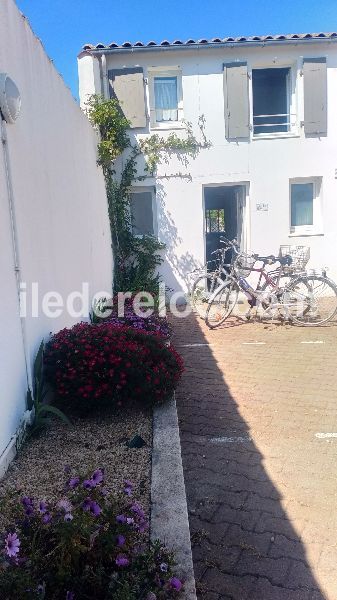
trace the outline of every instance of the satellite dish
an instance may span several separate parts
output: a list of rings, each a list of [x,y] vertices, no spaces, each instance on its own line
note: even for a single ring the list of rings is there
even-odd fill
[[[0,73],[0,109],[3,116],[6,122],[11,123],[15,123],[19,115],[21,107],[21,98],[20,93],[16,85],[12,79],[5,73]]]

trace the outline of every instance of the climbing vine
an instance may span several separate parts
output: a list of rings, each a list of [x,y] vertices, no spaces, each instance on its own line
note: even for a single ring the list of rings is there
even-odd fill
[[[171,133],[165,138],[155,133],[141,140],[136,144],[132,144],[129,134],[130,123],[125,117],[116,99],[106,99],[97,95],[92,95],[87,104],[87,110],[90,121],[99,130],[100,138],[98,145],[98,163],[102,166],[107,193],[109,217],[114,257],[114,292],[123,291],[137,291],[144,290],[157,293],[159,281],[157,268],[163,261],[160,251],[166,246],[155,237],[148,234],[137,238],[132,232],[132,218],[130,208],[130,190],[134,182],[143,180],[148,176],[154,176],[159,163],[163,161],[167,162],[173,153],[186,165],[189,158],[195,158],[201,148],[208,148],[211,144],[206,140],[204,116],[199,118],[201,141],[197,140],[193,133],[191,123],[185,123],[185,138],[180,138],[175,132]],[[117,172],[116,159],[124,154],[124,164],[121,172]],[[138,172],[138,159],[141,155],[145,158],[145,167],[142,173]]]

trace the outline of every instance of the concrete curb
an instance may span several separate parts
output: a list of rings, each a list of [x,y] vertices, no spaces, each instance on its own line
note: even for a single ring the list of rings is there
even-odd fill
[[[196,595],[187,507],[181,455],[181,451],[178,420],[175,400],[173,397],[169,402],[154,408],[153,427],[152,480],[151,485],[151,540],[159,539],[175,552],[178,568],[177,573],[184,582],[184,592],[183,597],[187,600],[196,600]]]

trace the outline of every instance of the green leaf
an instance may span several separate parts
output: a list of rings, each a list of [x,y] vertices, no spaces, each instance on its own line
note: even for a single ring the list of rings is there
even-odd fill
[[[72,426],[71,422],[65,414],[60,410],[54,406],[47,404],[40,404],[38,408],[38,414],[40,414],[44,412],[48,412],[53,414],[70,426]]]

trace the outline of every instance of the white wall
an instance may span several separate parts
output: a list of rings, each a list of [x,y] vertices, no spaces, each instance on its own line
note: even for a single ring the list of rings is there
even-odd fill
[[[103,176],[96,162],[96,137],[88,121],[45,52],[40,41],[35,37],[27,21],[18,10],[13,0],[2,0],[0,4],[0,72],[6,72],[17,84],[22,96],[22,110],[16,124],[6,124],[17,229],[17,239],[20,262],[20,278],[30,290],[31,282],[39,282],[40,296],[49,291],[58,291],[64,299],[72,291],[81,290],[82,282],[89,282],[91,296],[99,290],[111,290],[112,280],[111,241]],[[16,431],[25,408],[25,397],[27,386],[11,237],[8,197],[4,165],[4,151],[0,147],[0,276],[1,280],[0,341],[0,387],[1,401],[0,438],[0,456]],[[30,375],[33,361],[41,339],[51,332],[72,324],[74,320],[66,312],[55,320],[42,315],[40,306],[40,318],[27,317],[22,323],[26,332],[28,371]]]
[[[170,228],[159,227],[159,236],[167,245],[167,263],[162,267],[168,285],[182,286],[181,266],[185,262],[204,262],[203,187],[207,185],[246,182],[250,190],[249,207],[247,214],[249,244],[252,250],[259,252],[277,253],[280,244],[302,244],[311,246],[311,267],[329,267],[330,276],[337,278],[337,212],[336,208],[337,178],[335,180],[337,136],[337,43],[318,42],[259,47],[244,46],[232,48],[214,48],[137,51],[113,52],[106,54],[108,69],[136,65],[143,66],[145,79],[152,67],[179,67],[182,71],[183,103],[184,118],[192,123],[196,133],[199,114],[204,114],[206,121],[206,134],[213,146],[208,150],[204,150],[185,168],[175,158],[159,167],[156,181],[146,180],[143,185],[155,184],[161,188],[158,202],[159,224],[163,217],[163,198],[165,198],[165,215],[169,214]],[[223,63],[242,59],[248,62],[248,70],[260,66],[293,66],[296,72],[297,134],[292,138],[256,139],[237,143],[226,141],[225,133],[223,78]],[[328,137],[306,139],[300,123],[303,119],[303,79],[300,74],[303,57],[326,56],[328,69]],[[322,176],[323,236],[290,237],[289,178]],[[192,176],[191,183],[172,176],[179,171]],[[257,203],[268,203],[268,211],[257,211]],[[151,130],[137,130],[137,135],[143,135]]]

